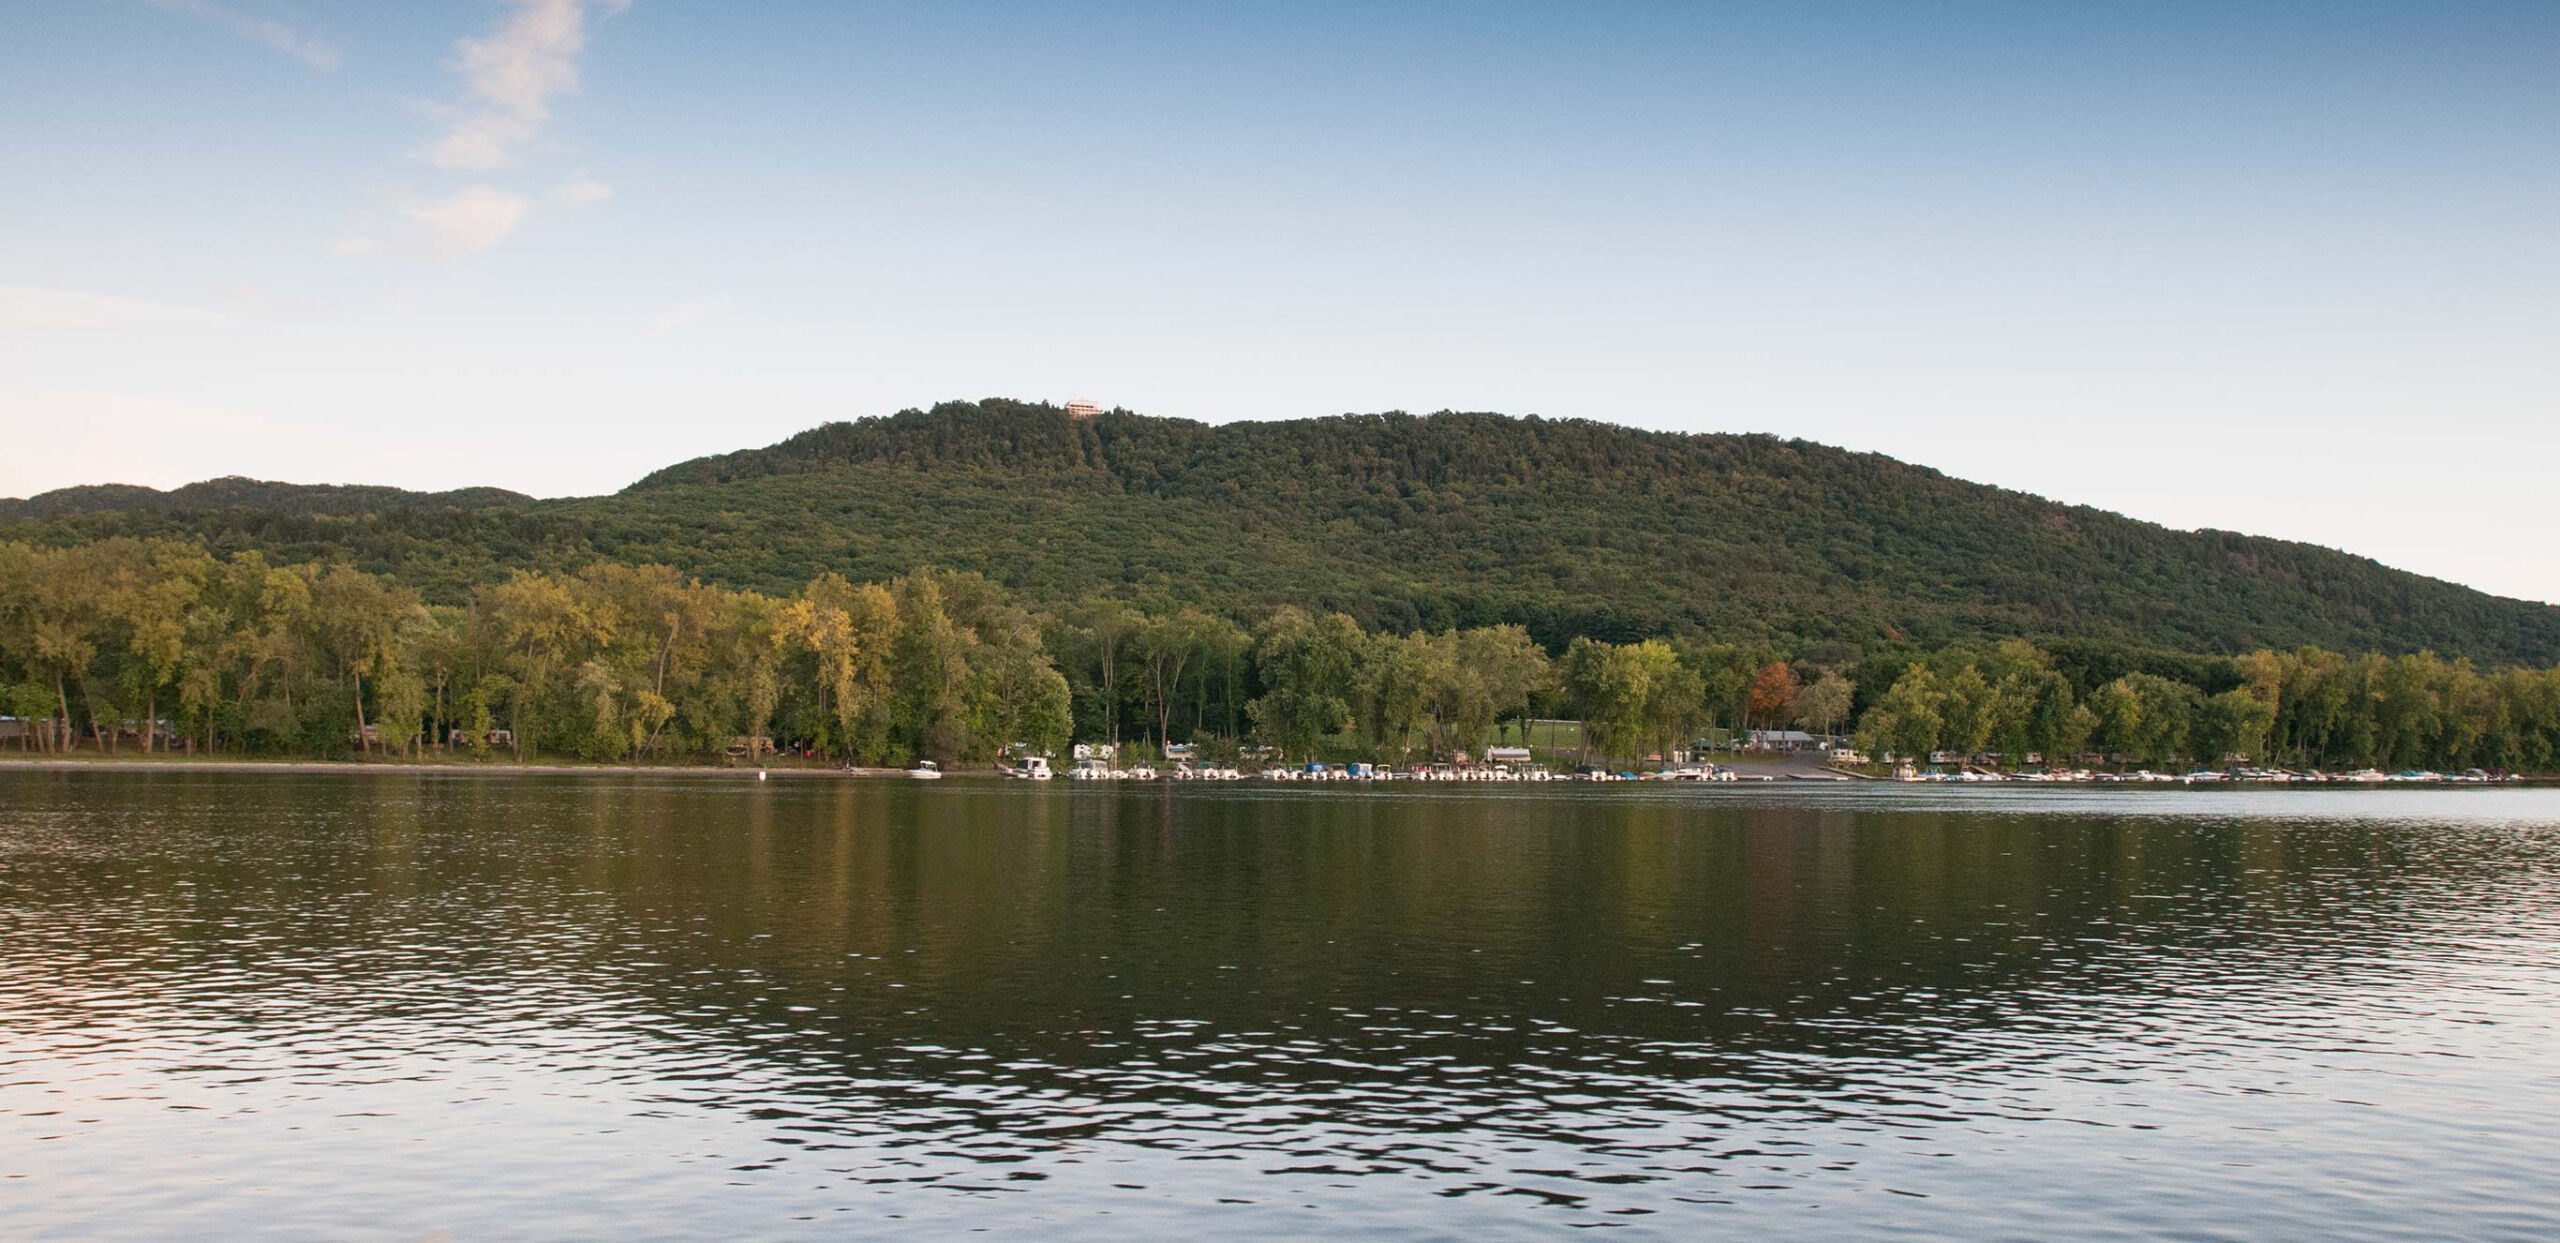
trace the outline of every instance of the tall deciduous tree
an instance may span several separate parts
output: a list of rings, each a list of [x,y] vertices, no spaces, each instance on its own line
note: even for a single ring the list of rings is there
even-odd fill
[[[1816,734],[1829,735],[1849,714],[1854,703],[1855,685],[1836,671],[1826,670],[1814,681],[1804,686],[1797,694],[1793,708],[1795,718]]]
[[[1355,693],[1360,631],[1351,618],[1338,613],[1314,616],[1293,607],[1276,610],[1256,631],[1254,654],[1262,674],[1264,693],[1249,706],[1249,713],[1263,738],[1289,756],[1310,756],[1324,737],[1351,724],[1350,697]]]
[[[1781,661],[1769,661],[1754,672],[1747,693],[1747,710],[1746,727],[1774,728],[1784,725],[1793,710],[1800,683],[1792,667]]]
[[[502,582],[483,589],[482,606],[499,637],[518,688],[510,703],[510,731],[517,758],[525,758],[534,731],[550,723],[539,714],[560,668],[588,644],[611,640],[610,628],[564,579],[520,570]]]
[[[1924,665],[1912,664],[1869,709],[1860,726],[1861,746],[1874,753],[1888,753],[1907,759],[1924,759],[1939,747],[1946,700],[1934,674]]]

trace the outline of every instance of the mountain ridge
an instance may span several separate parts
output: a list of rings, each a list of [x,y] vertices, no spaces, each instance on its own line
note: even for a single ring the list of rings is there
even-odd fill
[[[1762,434],[1656,432],[1591,421],[1452,412],[1213,424],[1112,410],[1078,420],[1055,405],[988,398],[818,426],[768,446],[674,462],[609,495],[536,501],[489,488],[430,493],[272,485],[164,493],[39,514],[0,501],[0,537],[63,540],[117,534],[192,535],[223,551],[255,547],[280,556],[342,555],[450,598],[517,565],[557,568],[586,559],[657,560],[728,585],[783,591],[824,570],[879,577],[927,563],[979,571],[1052,605],[1097,592],[1243,611],[1290,603],[1347,610],[1367,624],[1406,628],[1516,620],[1546,641],[1696,631],[1865,648],[1966,637],[2090,638],[2216,652],[2301,644],[2468,655],[2486,662],[2560,661],[2560,607],[2494,596],[2319,546],[2222,531],[2183,531],[1955,477],[1888,457]]]
[[[474,509],[535,502],[537,498],[504,489],[483,486],[431,492],[414,491],[386,485],[298,484],[233,475],[199,481],[166,490],[121,483],[78,485],[37,493],[25,498],[0,498],[0,522],[136,509],[197,510],[285,505],[319,513],[360,513],[373,508],[444,507]]]

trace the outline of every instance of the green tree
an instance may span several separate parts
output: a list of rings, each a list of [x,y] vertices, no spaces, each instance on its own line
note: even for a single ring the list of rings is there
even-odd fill
[[[143,705],[141,744],[146,755],[155,748],[161,692],[174,689],[186,656],[189,613],[202,591],[211,560],[199,550],[175,544],[133,545],[108,569],[104,609],[121,636],[125,690]]]
[[[1861,748],[1877,754],[1889,754],[1907,759],[1924,760],[1938,748],[1943,727],[1946,697],[1935,675],[1923,664],[1911,664],[1861,720],[1859,733]]]
[[[2093,691],[2087,703],[2094,717],[2091,743],[2113,760],[2123,757],[2139,758],[2144,743],[2143,698],[2128,679],[2120,678]]]
[[[1703,684],[1693,668],[1681,661],[1675,648],[1660,640],[1650,640],[1621,651],[1642,663],[1645,694],[1643,717],[1645,735],[1665,762],[1671,761],[1674,751],[1683,747],[1700,733],[1707,717]],[[1791,707],[1793,690],[1786,692]]]
[[[877,584],[854,584],[831,572],[813,579],[796,598],[781,605],[774,627],[774,643],[808,658],[816,706],[833,726],[834,736],[848,762],[879,757],[892,730],[893,660],[907,620],[890,590]],[[939,699],[925,706],[911,698],[899,723],[911,748],[928,726],[918,713],[938,714],[946,709]],[[935,615],[923,621],[938,636],[949,624],[941,615],[938,587],[930,590]],[[946,687],[948,670],[935,673],[932,686]]]
[[[1940,746],[1967,757],[1986,751],[2000,724],[2000,696],[1978,667],[1968,664],[1944,681]]]
[[[1563,668],[1566,690],[1582,720],[1585,749],[1609,757],[1633,757],[1647,744],[1677,734],[1694,723],[1702,709],[1700,685],[1693,671],[1685,669],[1671,645],[1658,640],[1619,646],[1578,638],[1567,652]]]
[[[612,638],[606,623],[567,579],[520,570],[503,581],[483,589],[478,602],[500,639],[517,689],[511,698],[509,727],[518,760],[528,755],[532,733],[550,723],[539,714],[559,669],[581,656],[589,647]]]
[[[1210,663],[1219,637],[1220,623],[1196,609],[1184,608],[1166,617],[1142,618],[1130,642],[1143,673],[1143,695],[1155,718],[1157,744],[1160,748],[1172,740],[1175,710],[1183,695],[1186,676],[1195,676]]]
[[[1350,724],[1350,696],[1355,693],[1357,660],[1362,641],[1356,622],[1339,612],[1316,617],[1291,606],[1276,611],[1256,630],[1254,651],[1265,693],[1249,705],[1249,713],[1262,737],[1285,755],[1309,756],[1323,737]]]
[[[2268,733],[2275,719],[2275,707],[2247,688],[2236,688],[2206,699],[2197,717],[2194,732],[2194,744],[2198,760],[2213,764],[2232,754],[2253,758],[2263,757]]]
[[[1410,754],[1415,734],[1430,725],[1434,747],[1444,743],[1445,693],[1458,679],[1450,651],[1427,635],[1382,634],[1368,635],[1362,646],[1357,675],[1358,698],[1356,714],[1365,740],[1374,753],[1391,750],[1401,758]]]
[[[1525,628],[1517,625],[1502,625],[1457,631],[1453,661],[1455,673],[1467,680],[1469,690],[1451,723],[1466,747],[1480,746],[1484,736],[1498,721],[1523,719],[1535,701],[1556,687],[1555,666]]]
[[[397,641],[400,619],[415,602],[373,576],[341,564],[323,571],[312,584],[312,615],[323,651],[334,664],[347,685],[358,748],[369,755],[372,745],[365,707],[365,680],[368,675],[379,676],[397,667],[399,656]]]
[[[1832,734],[1837,726],[1848,718],[1854,703],[1855,684],[1836,671],[1826,670],[1814,681],[1804,686],[1797,695],[1793,710],[1796,719],[1814,733],[1825,736]]]
[[[106,625],[94,566],[100,555],[87,547],[37,553],[21,609],[27,634],[27,665],[53,685],[60,714],[59,736],[67,744],[76,736],[68,687],[73,680],[85,681],[98,656]],[[92,703],[91,733],[105,746]]]
[[[944,608],[940,579],[930,572],[920,571],[898,581],[895,595],[898,624],[892,659],[893,708],[890,758],[899,762],[921,755],[955,759],[966,747],[963,692],[967,684],[966,637]]]

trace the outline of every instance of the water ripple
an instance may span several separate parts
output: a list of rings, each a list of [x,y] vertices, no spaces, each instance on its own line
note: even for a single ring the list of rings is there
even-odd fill
[[[43,1236],[777,1235],[859,1228],[1248,1235],[1517,1236],[1581,1226],[1683,1236],[1719,1229],[1772,1237],[2555,1237],[2560,1209],[2545,1168],[2560,1138],[2560,795],[2540,791],[2328,797],[2063,792],[1997,799],[1905,791],[1363,793],[1034,791],[962,781],[724,790],[685,782],[13,773],[0,790],[0,1220]]]

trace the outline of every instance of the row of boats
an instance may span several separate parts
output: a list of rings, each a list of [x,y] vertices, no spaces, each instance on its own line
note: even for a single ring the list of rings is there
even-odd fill
[[[1165,771],[1143,762],[1119,768],[1101,759],[1082,760],[1064,774],[1053,770],[1046,757],[1030,755],[1000,769],[1005,777],[1021,780],[1127,781],[1420,782],[1688,781],[1693,782],[1772,782],[1780,777],[1711,763],[1643,772],[1587,767],[1561,773],[1539,765],[1441,763],[1403,767],[1366,763],[1331,764],[1319,762],[1252,769],[1178,762]],[[2201,769],[2186,772],[2071,770],[2002,771],[1977,768],[1919,771],[1907,767],[1894,773],[1894,781],[1939,783],[2152,784],[2206,785],[2231,783],[2281,785],[2486,785],[2512,783],[2516,777],[2475,768],[2453,775],[2418,768],[2388,773],[2372,768],[2343,772],[2259,768]],[[1846,772],[1788,772],[1788,777],[1818,780],[1850,780]],[[927,761],[907,775],[932,780],[942,773]]]
[[[2478,785],[2511,783],[2517,779],[2512,774],[2495,774],[2476,768],[2450,775],[2429,770],[2412,769],[2388,774],[2373,767],[2349,772],[2248,768],[2225,770],[2200,770],[2183,773],[2165,773],[2144,769],[2126,773],[2086,770],[2002,772],[1984,769],[1918,772],[1905,769],[1896,774],[1897,781],[1975,783],[1983,782],[2188,784],[2252,783],[2259,784],[2429,785],[2434,784]]]
[[[1121,768],[1099,759],[1082,760],[1062,775],[1052,769],[1045,757],[1030,756],[1000,770],[1011,779],[1045,781],[1060,778],[1079,781],[1231,781],[1258,780],[1285,782],[1528,782],[1661,780],[1682,781],[1775,781],[1767,774],[1741,774],[1721,765],[1701,765],[1644,773],[1586,767],[1564,774],[1539,765],[1462,765],[1447,763],[1402,767],[1368,763],[1331,764],[1319,762],[1256,769],[1193,765],[1186,761],[1162,771],[1145,762]]]

